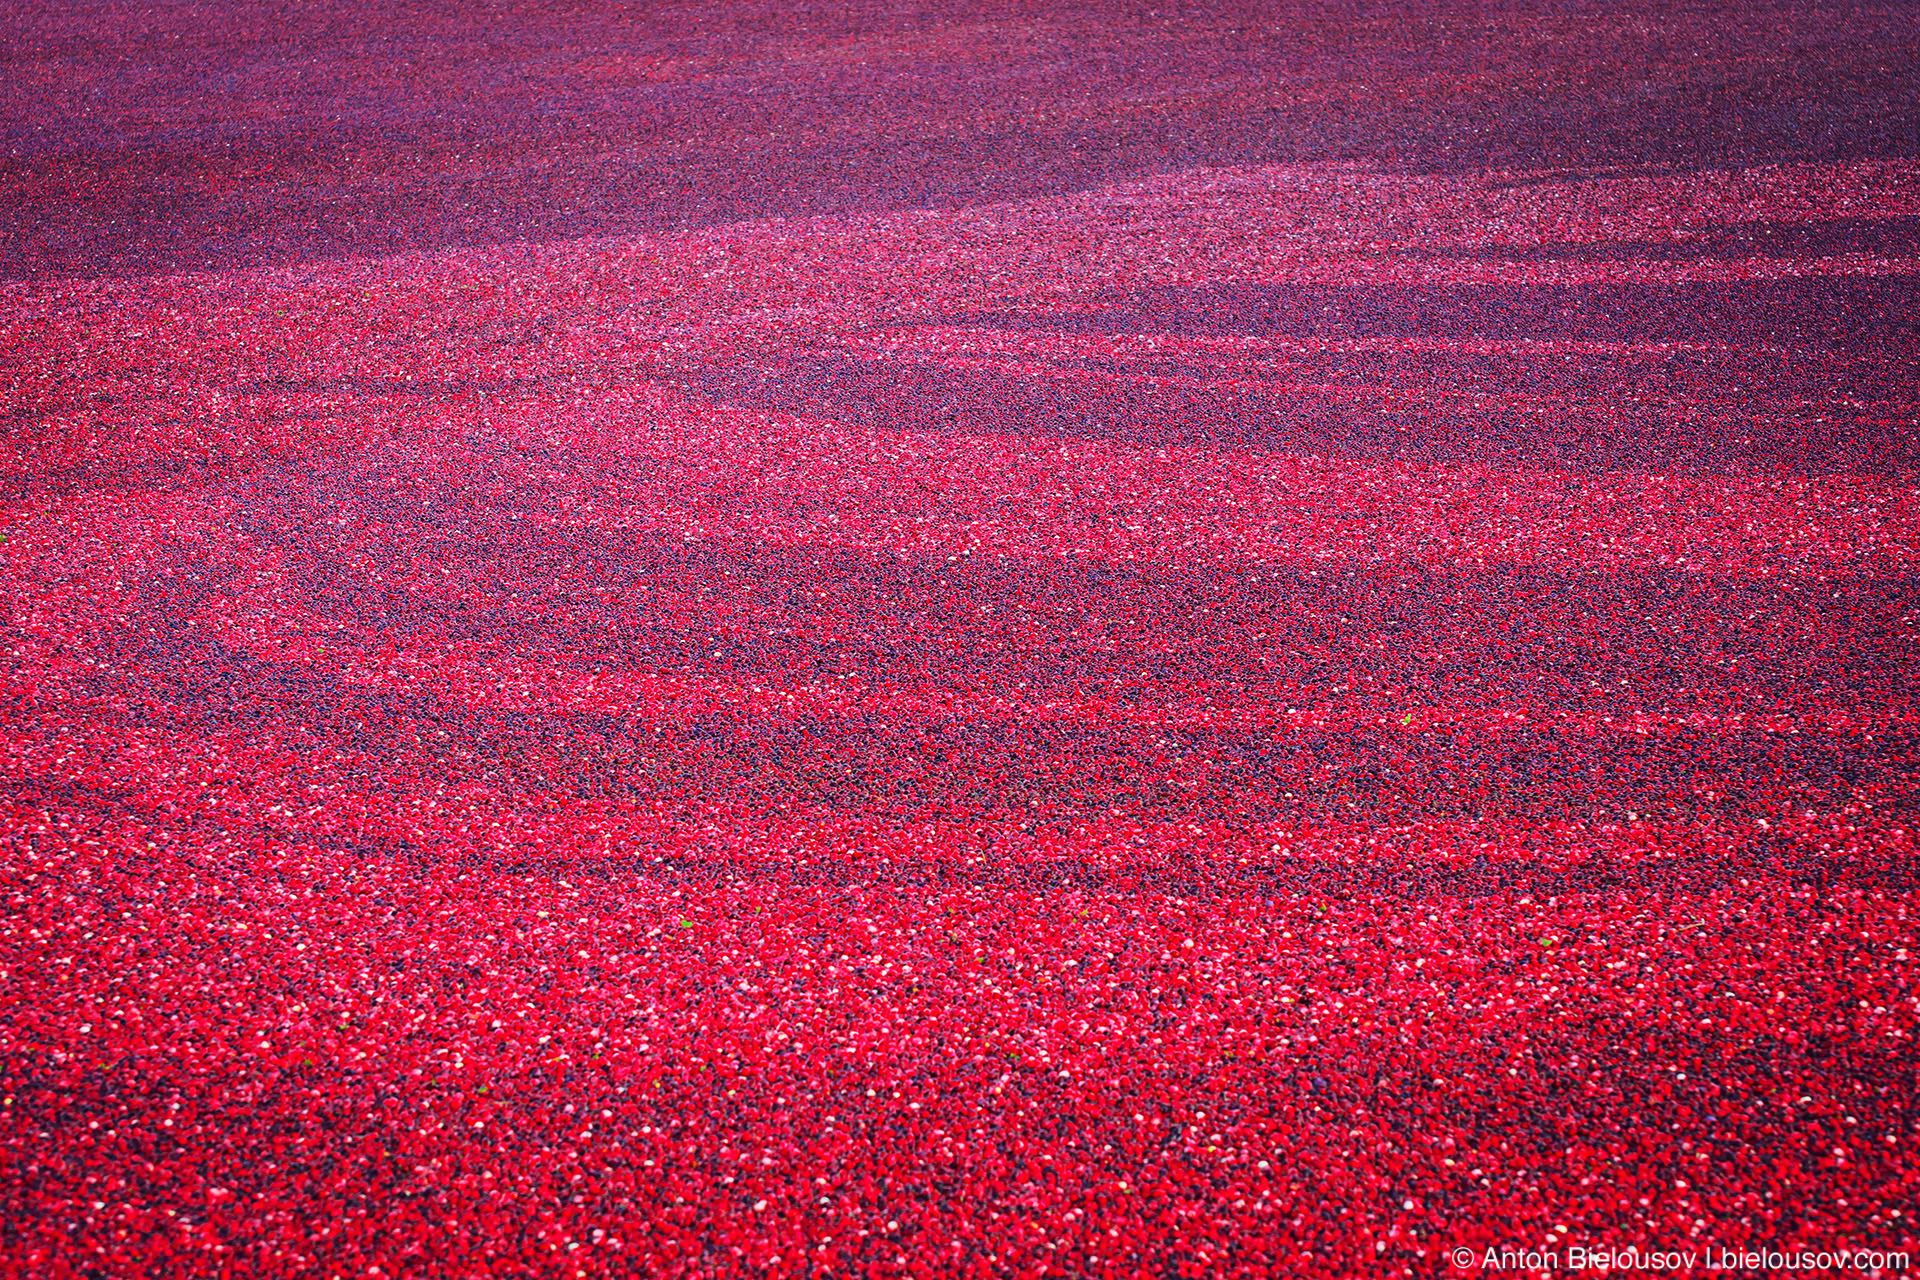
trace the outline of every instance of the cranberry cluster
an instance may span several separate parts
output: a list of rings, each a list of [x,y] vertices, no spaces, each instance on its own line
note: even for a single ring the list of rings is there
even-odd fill
[[[323,267],[15,286],[4,311],[6,662],[0,1004],[0,1259],[23,1275],[1443,1274],[1452,1249],[1914,1248],[1915,1162],[1915,556],[1913,329],[1852,329],[1855,306],[1899,312],[1920,254],[1858,228],[1920,216],[1920,173],[1886,162],[1690,174],[1393,176],[1353,166],[1198,170],[1027,203],[358,260]]]

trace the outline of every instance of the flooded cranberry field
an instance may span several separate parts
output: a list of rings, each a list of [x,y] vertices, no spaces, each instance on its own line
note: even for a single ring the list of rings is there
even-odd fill
[[[1499,1251],[1673,1253],[1826,1250],[1890,1276],[1920,1247],[1916,750],[1920,750],[1920,131],[1911,12],[1782,10],[1802,44],[1708,10],[1402,18],[1122,8],[683,12],[566,5],[469,13],[61,8],[10,18],[0,270],[0,833],[0,1271],[31,1276],[1448,1275],[1494,1267]]]

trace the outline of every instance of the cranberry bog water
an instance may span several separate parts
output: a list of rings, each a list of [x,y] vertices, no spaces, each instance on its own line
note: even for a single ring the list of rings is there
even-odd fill
[[[0,111],[0,587],[0,1270],[21,1276],[1440,1275],[1499,1270],[1765,1269],[1815,1252],[1859,1273],[1898,1274],[1920,1255],[1915,759],[1920,668],[1920,158],[1913,14],[1900,8],[1353,12],[1014,7],[651,10],[556,4],[485,11],[34,6],[11,17]]]

